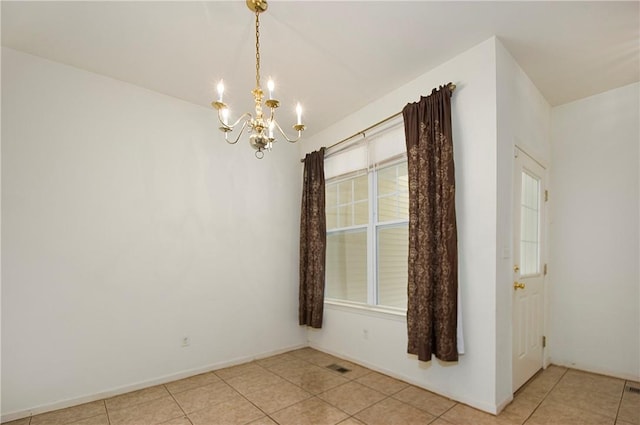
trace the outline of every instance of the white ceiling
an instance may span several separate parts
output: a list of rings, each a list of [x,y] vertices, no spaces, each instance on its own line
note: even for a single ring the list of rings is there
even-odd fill
[[[309,135],[492,36],[497,35],[550,103],[558,105],[640,80],[640,2],[529,2],[271,1],[267,12],[261,15],[261,50],[263,79],[272,75],[276,82],[276,94],[283,104],[279,112],[283,125],[294,120],[295,101],[302,102]],[[225,99],[236,113],[251,110],[250,91],[255,85],[254,16],[241,1],[115,2],[73,1],[17,2],[1,1],[2,45],[125,81],[187,101],[206,106],[216,97],[215,84],[223,77],[227,90]]]

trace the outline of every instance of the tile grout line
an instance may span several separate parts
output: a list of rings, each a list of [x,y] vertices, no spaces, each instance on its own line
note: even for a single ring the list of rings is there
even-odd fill
[[[222,377],[216,374],[221,380],[246,401],[248,402],[256,408],[261,412],[268,418],[272,420],[277,423],[270,415],[246,397],[230,384]],[[247,363],[248,364],[254,364],[264,370],[277,376],[280,376],[270,371],[266,368],[259,364],[255,360]],[[237,375],[240,376],[242,375]]]
[[[622,404],[623,396],[624,398],[624,393],[627,387],[627,384],[628,380],[624,380],[624,383],[622,391],[616,412],[616,417],[615,415],[614,423],[617,423],[618,418]]]
[[[111,421],[110,419],[109,412],[106,405],[106,399],[102,399],[103,404],[104,406],[108,424],[111,425]]]
[[[436,420],[439,419],[445,420],[447,422],[443,417],[444,415],[455,407],[460,404],[454,400],[448,399],[454,402],[454,404],[443,412],[440,415],[436,416]],[[436,395],[438,395],[437,393]]]
[[[169,394],[176,404],[180,409],[183,413],[183,417],[187,419],[190,423],[192,423],[190,419],[185,411],[178,401],[176,399],[173,393],[167,388],[166,384],[162,384],[165,389]],[[172,420],[174,419],[169,419]]]
[[[566,367],[566,369],[550,390],[546,393],[540,402],[538,402],[536,406],[533,410],[525,419],[521,424],[525,425],[527,421],[531,418],[541,405],[547,398],[560,382],[564,377],[570,369]]]

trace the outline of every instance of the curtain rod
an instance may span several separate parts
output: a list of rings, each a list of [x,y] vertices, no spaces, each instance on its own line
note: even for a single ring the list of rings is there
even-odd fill
[[[337,142],[325,148],[326,151],[348,141],[360,135],[366,136],[365,135],[366,132],[387,122],[401,115],[402,115],[402,110],[364,129],[357,132],[352,135]],[[452,93],[456,89],[456,85],[450,82],[446,85]],[[304,163],[304,158],[300,159],[300,163]]]

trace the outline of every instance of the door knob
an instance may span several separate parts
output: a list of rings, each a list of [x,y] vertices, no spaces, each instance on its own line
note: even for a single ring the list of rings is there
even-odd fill
[[[525,289],[525,284],[521,282],[516,282],[518,281],[514,282],[514,290],[521,289]]]

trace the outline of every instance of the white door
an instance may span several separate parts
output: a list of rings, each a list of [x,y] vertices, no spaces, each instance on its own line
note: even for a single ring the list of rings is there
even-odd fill
[[[542,257],[543,250],[545,191],[544,168],[533,159],[517,147],[515,151],[514,184],[514,232],[513,251],[514,255],[513,278],[513,392],[517,390],[543,366],[544,291],[544,269]]]

